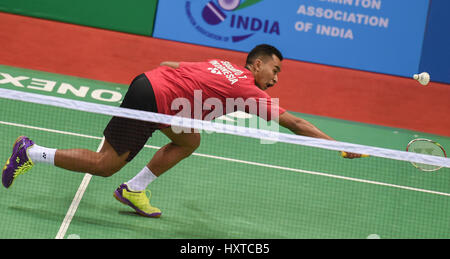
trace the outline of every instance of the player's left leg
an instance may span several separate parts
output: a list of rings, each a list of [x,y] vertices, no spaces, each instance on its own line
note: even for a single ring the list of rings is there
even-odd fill
[[[180,162],[180,161],[189,156],[199,147],[200,143],[200,133],[175,133],[170,127],[160,130],[172,141],[157,151],[147,166],[156,176],[159,176]]]
[[[157,151],[150,161],[134,178],[127,182],[122,184],[115,192],[114,195],[116,199],[127,205],[131,206],[134,209],[141,215],[149,217],[158,217],[161,215],[161,211],[150,204],[150,197],[147,197],[147,186],[159,176],[180,162],[180,161],[189,156],[197,149],[200,144],[200,134],[196,133],[185,133],[177,134],[172,131],[171,128],[166,128],[161,130],[172,142],[166,145]]]

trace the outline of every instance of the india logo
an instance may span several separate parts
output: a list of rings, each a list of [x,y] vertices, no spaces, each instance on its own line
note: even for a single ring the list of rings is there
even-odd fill
[[[254,16],[258,12],[252,12],[250,8],[263,1],[261,0],[248,0],[244,1],[238,0],[210,0],[206,1],[187,1],[185,6],[187,15],[191,23],[200,33],[209,38],[221,41],[239,42],[249,38],[258,33],[270,34],[275,35],[280,35],[280,25],[278,21],[266,18]]]

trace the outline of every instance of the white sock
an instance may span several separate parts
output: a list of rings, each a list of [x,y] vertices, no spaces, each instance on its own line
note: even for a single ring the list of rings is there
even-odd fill
[[[56,151],[56,149],[53,149],[39,146],[35,144],[30,148],[28,150],[28,154],[33,163],[45,163],[49,164],[54,165],[54,159]]]
[[[150,170],[146,165],[136,176],[129,181],[127,183],[128,188],[129,187],[131,191],[141,191],[145,190],[150,183],[157,178]]]

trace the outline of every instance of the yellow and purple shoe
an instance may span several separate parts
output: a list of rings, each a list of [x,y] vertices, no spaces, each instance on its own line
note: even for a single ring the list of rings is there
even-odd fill
[[[155,207],[151,206],[150,201],[151,196],[151,192],[148,190],[136,192],[130,190],[126,183],[122,183],[117,189],[114,193],[114,197],[119,201],[124,204],[129,206],[135,210],[139,214],[143,216],[148,217],[159,218],[161,215],[161,210]],[[147,193],[150,193],[148,198]]]
[[[2,183],[4,187],[9,188],[13,183],[16,178],[20,175],[25,173],[32,168],[34,164],[29,157],[27,152],[29,148],[33,146],[34,142],[27,137],[23,136],[19,136],[14,143],[11,157],[7,160],[5,165],[2,171]]]

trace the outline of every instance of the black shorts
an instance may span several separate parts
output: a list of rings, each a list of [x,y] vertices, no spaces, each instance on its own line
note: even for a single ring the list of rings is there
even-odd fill
[[[138,153],[143,148],[147,141],[152,135],[154,131],[160,129],[160,124],[119,117],[113,117],[105,128],[104,133],[105,138],[112,146],[119,156],[129,151],[130,153],[126,161],[130,162]],[[154,92],[151,85],[145,74],[141,74],[133,80],[120,106],[121,107],[152,112],[158,113]]]

